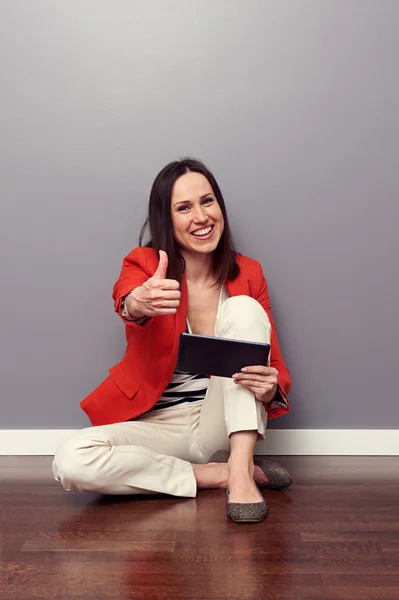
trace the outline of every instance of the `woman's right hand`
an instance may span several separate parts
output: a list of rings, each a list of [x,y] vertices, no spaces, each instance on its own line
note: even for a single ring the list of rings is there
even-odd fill
[[[166,275],[168,266],[168,257],[165,251],[161,250],[159,252],[160,260],[156,271],[153,276],[146,281],[143,285],[133,290],[126,298],[126,308],[133,319],[140,319],[146,317],[150,317],[175,314],[180,304],[181,295],[179,282],[175,280],[166,279]]]

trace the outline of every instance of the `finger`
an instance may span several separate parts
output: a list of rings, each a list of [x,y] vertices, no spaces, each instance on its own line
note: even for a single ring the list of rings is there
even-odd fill
[[[162,297],[166,300],[180,300],[181,298],[181,294],[179,290],[166,290],[162,291]]]
[[[152,303],[157,302],[158,304],[168,300],[175,300],[180,302],[181,298],[179,291],[170,291],[163,290],[156,288],[152,288],[149,292],[149,296],[148,300]]]
[[[253,393],[258,395],[260,397],[264,396],[269,390],[265,390],[264,388],[256,386],[243,383],[241,385],[252,391]]]
[[[237,376],[233,376],[233,380],[239,383],[245,382],[249,382],[256,383],[266,386],[271,385],[275,385],[276,382],[277,384],[277,378],[273,377],[270,376],[266,378],[266,377],[251,375],[242,375],[238,374]]]
[[[250,389],[260,391],[264,394],[270,392],[274,389],[276,388],[276,384],[272,385],[265,386],[261,384],[258,382],[244,382],[234,381],[235,385],[242,385],[240,386],[246,387]]]
[[[256,373],[264,375],[267,375],[278,374],[278,372],[275,368],[262,365],[257,365],[259,366],[252,366],[244,367],[241,371],[245,373]]]
[[[260,394],[258,395],[263,396],[267,392],[270,390],[265,390],[265,388],[261,387],[258,386],[260,385],[254,385],[250,383],[240,382],[241,383],[237,383],[237,385],[241,385],[249,390],[255,394]]]
[[[153,302],[152,305],[155,308],[178,308],[180,304],[180,300],[168,300],[160,299],[160,300]]]
[[[166,252],[160,249],[159,254],[159,263],[156,271],[155,272],[153,277],[156,279],[165,279],[166,277],[167,270],[168,266],[168,256]]]
[[[275,380],[279,379],[277,373],[266,374],[262,373],[248,373],[238,372],[233,375],[233,377],[245,379],[258,379],[258,380],[266,382],[271,380]]]
[[[180,289],[180,285],[178,281],[170,279],[162,279],[158,278],[154,275],[152,279],[153,284],[153,288],[154,287],[165,290],[178,290]]]
[[[150,298],[153,300],[163,300],[161,299],[170,300],[180,300],[181,298],[181,294],[179,290],[164,290],[156,286],[156,287],[151,289],[150,292]]]

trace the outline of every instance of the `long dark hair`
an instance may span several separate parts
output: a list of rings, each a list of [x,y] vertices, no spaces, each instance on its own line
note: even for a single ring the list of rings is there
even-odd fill
[[[169,258],[167,277],[181,282],[185,267],[185,262],[178,245],[173,235],[173,229],[171,213],[171,198],[173,186],[177,179],[188,172],[196,172],[204,175],[210,184],[223,214],[224,222],[224,230],[217,247],[213,253],[212,272],[216,280],[215,285],[222,285],[228,280],[235,280],[240,271],[236,258],[236,254],[228,219],[224,200],[220,189],[213,175],[205,165],[198,160],[190,158],[184,158],[180,160],[172,162],[165,166],[156,177],[151,190],[147,218],[140,232],[139,243],[142,247],[145,231],[149,226],[150,239],[144,246],[167,252]]]

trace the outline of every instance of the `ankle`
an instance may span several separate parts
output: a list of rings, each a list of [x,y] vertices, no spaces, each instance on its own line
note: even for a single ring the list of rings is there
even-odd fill
[[[255,468],[248,465],[244,465],[229,467],[228,472],[228,481],[229,485],[236,484],[240,485],[240,484],[250,480],[254,481]]]
[[[229,469],[236,470],[248,470],[253,471],[255,464],[254,466],[253,456],[251,455],[244,456],[240,454],[236,453],[236,454],[231,453],[227,463]]]
[[[192,464],[192,466],[198,489],[211,489],[226,488],[228,479],[228,471],[226,463],[208,463],[206,464]]]

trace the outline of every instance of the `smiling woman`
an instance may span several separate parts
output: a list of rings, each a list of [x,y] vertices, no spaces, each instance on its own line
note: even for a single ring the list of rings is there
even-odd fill
[[[267,505],[258,487],[281,489],[289,486],[292,480],[286,470],[276,463],[253,457],[256,441],[265,437],[267,418],[279,416],[289,411],[290,375],[281,355],[270,306],[267,285],[259,262],[235,252],[224,200],[215,178],[203,163],[192,158],[169,163],[156,177],[150,195],[148,216],[140,235],[140,245],[125,258],[113,294],[116,310],[126,325],[127,347],[124,359],[110,370],[110,376],[80,404],[94,426],[76,433],[57,450],[53,465],[54,476],[67,490],[96,491],[112,494],[162,493],[190,497],[203,488],[225,488],[228,492],[227,513],[235,522],[254,522],[263,520],[267,513]],[[176,368],[179,338],[183,332],[270,344],[270,363],[262,365],[248,365],[231,378],[211,377],[201,373],[181,373]],[[217,450],[231,450],[228,463],[213,463],[208,460]],[[143,247],[141,243],[148,225],[151,240]]]
[[[209,256],[213,274],[220,285],[227,279],[235,279],[238,274],[236,255],[223,196],[215,178],[206,166],[198,160],[187,158],[166,165],[160,172],[154,181],[150,195],[148,216],[141,231],[139,242],[141,246],[148,226],[150,231],[150,241],[145,246],[159,250],[165,250],[169,258],[167,276],[181,282],[185,266],[185,256],[189,251],[194,256],[199,252]],[[210,234],[194,238],[194,233],[204,233],[200,230],[210,226],[215,230]],[[193,244],[197,240],[202,241],[211,241],[206,244],[199,243]]]

